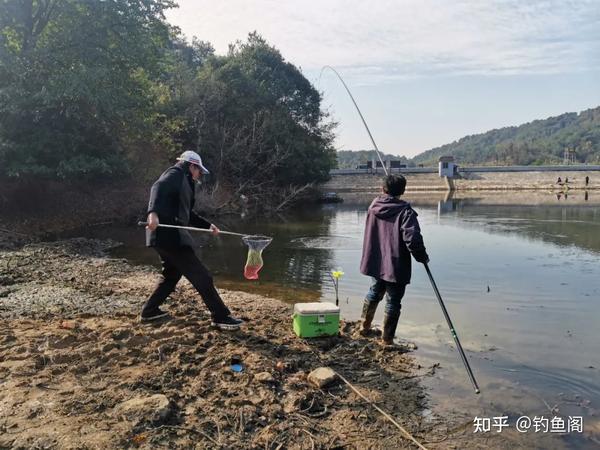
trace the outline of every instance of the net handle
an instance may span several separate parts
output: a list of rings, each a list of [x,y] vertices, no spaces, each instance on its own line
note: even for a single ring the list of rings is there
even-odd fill
[[[158,227],[166,228],[183,229],[192,231],[207,232],[212,233],[212,230],[208,229],[199,228],[186,226],[182,226],[163,224],[159,224]],[[242,237],[249,236],[244,234],[227,231],[220,230],[218,234],[222,234],[238,236]],[[139,221],[137,226],[146,226],[149,224],[143,221]]]

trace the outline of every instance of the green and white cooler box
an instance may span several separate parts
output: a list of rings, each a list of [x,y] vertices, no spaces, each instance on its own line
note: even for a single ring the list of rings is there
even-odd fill
[[[298,303],[294,305],[293,324],[294,332],[300,337],[311,337],[330,336],[337,335],[339,331],[339,317],[340,311],[339,307],[332,303],[324,302],[314,302],[312,303]]]

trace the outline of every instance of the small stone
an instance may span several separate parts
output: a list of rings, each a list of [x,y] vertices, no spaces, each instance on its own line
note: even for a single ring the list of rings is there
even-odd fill
[[[115,340],[122,340],[130,337],[131,335],[132,334],[130,330],[124,328],[120,328],[112,331],[112,338]]]
[[[331,368],[325,367],[321,367],[312,371],[308,376],[308,381],[316,387],[321,388],[331,384],[338,378],[336,373]]]
[[[283,411],[288,414],[296,411],[299,409],[298,406],[301,402],[302,396],[300,393],[292,393],[286,397],[283,403]]]
[[[255,375],[255,379],[260,382],[265,383],[273,382],[274,380],[273,376],[268,372],[262,372]]]
[[[119,404],[115,407],[114,411],[117,416],[125,416],[127,420],[140,422],[146,420],[155,424],[161,424],[170,417],[173,412],[173,406],[167,397],[162,394],[156,394],[148,397],[136,397]]]
[[[75,321],[71,320],[65,320],[61,322],[60,327],[60,328],[65,329],[69,329],[73,330],[79,328],[79,324]]]

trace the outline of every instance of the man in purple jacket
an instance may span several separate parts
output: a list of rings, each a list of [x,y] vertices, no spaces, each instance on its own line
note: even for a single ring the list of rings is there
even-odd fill
[[[361,334],[368,334],[378,305],[387,292],[387,297],[382,336],[383,344],[392,345],[401,310],[401,301],[405,292],[406,285],[410,283],[411,273],[411,253],[418,262],[425,263],[429,262],[417,218],[417,214],[408,203],[398,198],[405,192],[406,180],[402,175],[388,175],[383,179],[381,195],[374,199],[368,210],[366,222],[360,272],[373,278],[373,283],[363,303]]]

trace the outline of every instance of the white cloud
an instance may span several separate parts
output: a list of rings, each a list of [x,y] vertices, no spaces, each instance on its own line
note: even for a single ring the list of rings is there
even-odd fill
[[[281,50],[285,58],[306,70],[317,70],[327,64],[344,70],[345,76],[356,82],[437,75],[476,74],[524,74],[559,73],[597,69],[600,65],[600,0],[567,1],[545,0],[520,1],[516,0],[446,0],[378,0],[371,2],[352,0],[306,0],[302,2],[267,0],[228,0],[216,2],[212,0],[180,0],[181,7],[167,14],[169,21],[179,26],[188,37],[195,36],[214,44],[218,52],[225,52],[229,43],[246,37],[254,29]]]

